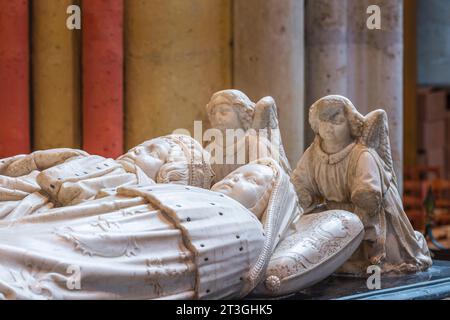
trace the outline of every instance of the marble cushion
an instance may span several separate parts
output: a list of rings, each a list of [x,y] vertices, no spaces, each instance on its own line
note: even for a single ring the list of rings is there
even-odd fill
[[[364,228],[362,222],[355,214],[340,210],[332,210],[319,213],[304,215],[296,222],[295,227],[280,243],[276,249],[269,263],[265,278],[253,292],[254,296],[280,296],[294,293],[312,285],[326,278],[339,268],[353,253],[358,247],[364,237]]]

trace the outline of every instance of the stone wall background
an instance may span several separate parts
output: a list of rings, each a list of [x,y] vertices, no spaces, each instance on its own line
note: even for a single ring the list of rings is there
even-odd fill
[[[22,50],[30,54],[30,60],[8,56],[7,34],[14,31],[14,23],[3,26],[0,54],[2,64],[20,64],[33,78],[27,90],[21,90],[31,98],[20,100],[14,108],[31,113],[27,125],[31,130],[14,129],[15,134],[31,144],[12,149],[8,130],[0,132],[0,158],[16,153],[53,147],[85,148],[88,144],[91,153],[113,156],[145,140],[182,128],[193,130],[193,120],[204,120],[203,130],[207,128],[205,106],[214,91],[232,87],[243,90],[255,101],[269,94],[277,101],[284,143],[292,166],[296,163],[312,137],[307,118],[307,111],[310,104],[323,95],[334,93],[347,95],[364,114],[379,107],[388,112],[393,154],[397,172],[400,177],[403,151],[403,0],[113,0],[117,6],[115,18],[107,14],[107,10],[89,10],[89,24],[82,24],[82,29],[69,31],[65,26],[67,0],[18,1],[22,4],[15,19],[28,19],[32,33],[22,38]],[[367,7],[374,4],[381,7],[382,30],[367,30]],[[101,119],[102,113],[117,121],[115,126],[98,125],[99,130],[112,133],[99,136],[92,121],[86,131],[84,122],[92,112],[97,116],[89,119]],[[89,63],[113,78],[101,77],[88,86],[85,76],[90,73],[83,57],[89,56]],[[90,100],[85,97],[95,88],[99,93],[123,91],[123,95],[111,95],[111,99]],[[107,41],[122,41],[123,55],[110,55]],[[104,0],[83,0],[75,2],[83,9],[96,3],[99,8]],[[13,90],[0,90],[0,101],[6,101],[18,93]],[[13,12],[9,0],[0,0],[0,10]],[[0,112],[7,123],[9,111],[8,107],[0,104]],[[109,37],[108,26],[115,32],[122,29],[123,37]],[[89,42],[101,33],[102,39],[97,46],[90,46]],[[116,17],[121,9],[123,20]]]
[[[417,0],[417,9],[418,51],[418,84],[428,86],[450,86],[450,1],[444,0]]]

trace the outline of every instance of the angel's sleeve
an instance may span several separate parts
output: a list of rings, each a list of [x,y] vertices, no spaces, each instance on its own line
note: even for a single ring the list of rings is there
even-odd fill
[[[309,213],[319,204],[320,200],[311,172],[313,172],[312,163],[312,159],[310,150],[308,148],[305,152],[298,163],[297,167],[293,172],[291,178],[292,183],[295,187],[299,200],[301,206],[304,210],[305,213]]]
[[[373,155],[369,152],[365,150],[358,158],[352,178],[350,182],[351,200],[357,207],[369,213],[377,213],[380,207],[382,199],[382,184],[380,170]]]

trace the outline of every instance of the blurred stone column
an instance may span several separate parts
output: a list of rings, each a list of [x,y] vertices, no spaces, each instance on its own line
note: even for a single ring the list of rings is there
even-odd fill
[[[351,75],[348,80],[349,97],[363,115],[378,108],[384,109],[388,114],[391,145],[395,169],[400,186],[402,180],[403,154],[403,0],[348,0],[348,50],[349,54],[348,58],[351,63]],[[369,30],[367,26],[367,20],[369,16],[366,12],[369,5],[378,5],[381,11],[381,30]]]
[[[187,129],[192,133],[194,120],[206,120],[205,107],[213,93],[231,86],[231,0],[157,0],[145,1],[131,0],[125,2],[125,109],[126,113],[125,130],[125,140],[126,148],[130,148],[148,139],[171,133],[177,129]]]
[[[317,100],[325,95],[334,94],[347,95],[348,91],[348,69],[347,36],[347,0],[306,0],[306,30],[305,34],[306,44],[305,86],[306,90],[305,105],[305,137],[306,147],[314,140],[314,134],[308,123],[308,117],[309,107]]]
[[[233,13],[234,35],[233,86],[244,92],[255,102],[264,96],[272,95],[277,103],[281,130],[284,146],[291,165],[295,165],[303,151],[304,147],[303,135],[304,129],[304,0],[299,0],[235,0]]]
[[[403,153],[403,0],[306,0],[306,110],[316,99],[328,94],[341,94],[349,97],[361,113],[365,114],[375,109],[381,108],[387,111],[389,119],[389,124],[392,153],[396,172],[401,185]],[[370,30],[367,26],[367,21],[370,16],[367,12],[369,5],[376,5],[380,7],[381,29]],[[308,125],[306,132],[307,140],[311,142],[311,132]]]
[[[81,30],[69,30],[66,25],[68,16],[67,8],[72,5],[79,5],[79,1],[67,0],[40,0],[31,2],[31,42],[32,46],[31,61],[32,70],[31,77],[33,120],[33,149],[38,150],[54,148],[81,148],[81,81],[80,40]]]

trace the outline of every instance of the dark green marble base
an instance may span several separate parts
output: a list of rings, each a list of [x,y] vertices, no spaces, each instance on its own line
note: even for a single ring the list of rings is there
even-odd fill
[[[308,299],[321,300],[328,299],[351,300],[355,299],[368,300],[403,300],[422,299],[426,300],[435,299],[442,299],[450,297],[450,261],[443,261],[435,260],[432,267],[425,272],[410,275],[396,276],[381,276],[381,289],[375,290],[369,290],[366,283],[368,278],[357,278],[337,276],[331,276],[321,282],[294,295],[286,297],[284,299]]]

